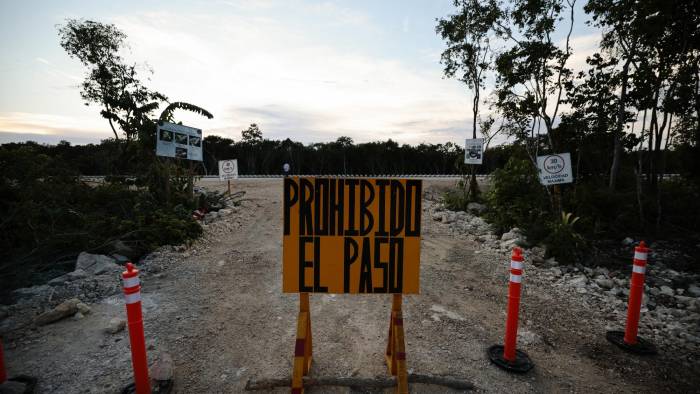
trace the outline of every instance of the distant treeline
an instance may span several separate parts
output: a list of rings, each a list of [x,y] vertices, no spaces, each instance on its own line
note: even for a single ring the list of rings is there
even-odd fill
[[[464,149],[451,142],[440,144],[401,145],[392,140],[355,144],[349,137],[342,137],[333,142],[304,144],[290,140],[279,140],[237,141],[217,136],[207,136],[204,140],[204,161],[193,166],[200,175],[218,175],[218,160],[238,159],[239,171],[241,175],[281,174],[283,163],[290,163],[292,174],[463,174],[467,170],[463,163]],[[23,148],[30,148],[34,152],[59,160],[66,168],[74,171],[76,175],[138,175],[143,168],[133,160],[122,160],[120,144],[110,138],[98,144],[76,145],[63,141],[56,145],[39,144],[35,142],[7,143],[0,146],[2,150],[8,152]],[[499,168],[503,168],[511,156],[524,154],[524,147],[517,145],[506,144],[488,148],[484,156],[484,164],[477,167],[477,174],[488,174]],[[683,158],[688,152],[669,150],[667,154],[667,173],[684,173]],[[583,157],[582,175],[595,176],[594,172],[605,172],[605,167],[596,168],[594,164],[600,158],[590,161]],[[634,152],[626,152],[624,161],[632,163],[637,159]],[[577,162],[577,151],[572,151],[572,161]],[[175,160],[164,158],[160,160]]]

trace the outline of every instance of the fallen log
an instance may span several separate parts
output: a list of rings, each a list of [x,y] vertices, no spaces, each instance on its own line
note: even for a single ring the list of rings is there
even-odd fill
[[[347,377],[303,377],[304,387],[321,386],[339,386],[377,389],[394,387],[396,384],[396,377],[377,376],[373,378]],[[459,390],[472,390],[475,388],[472,383],[458,378],[443,376],[416,374],[408,374],[408,383],[416,383],[438,385]],[[278,387],[291,387],[291,378],[282,378],[278,379],[260,379],[262,380],[249,379],[246,384],[245,390],[249,391],[262,390],[269,390]]]

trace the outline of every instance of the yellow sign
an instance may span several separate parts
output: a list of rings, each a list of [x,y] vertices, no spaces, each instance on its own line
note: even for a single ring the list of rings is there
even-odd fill
[[[291,177],[284,180],[283,203],[283,291],[294,293],[391,293],[398,294],[419,293],[419,281],[422,180],[392,179],[356,179]]]

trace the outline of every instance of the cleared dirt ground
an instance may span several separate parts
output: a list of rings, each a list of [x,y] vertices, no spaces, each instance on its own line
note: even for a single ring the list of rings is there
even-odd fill
[[[421,295],[403,297],[408,367],[411,372],[456,376],[473,382],[480,392],[695,392],[700,382],[698,366],[678,368],[662,348],[660,356],[645,358],[627,355],[605,341],[605,319],[579,299],[560,294],[546,281],[529,275],[526,262],[520,328],[527,339],[520,346],[537,363],[534,370],[522,376],[508,374],[491,365],[484,352],[490,345],[502,342],[505,321],[508,257],[502,252],[487,249],[468,236],[455,236],[425,213],[423,220],[421,263]],[[234,182],[234,190],[246,190],[246,201],[239,211],[207,226],[205,237],[183,252],[161,251],[144,262],[143,289],[146,334],[151,360],[163,351],[173,355],[176,393],[226,393],[242,391],[248,378],[283,377],[291,374],[298,296],[281,293],[281,179],[271,180],[243,180]],[[24,373],[40,377],[39,392],[116,392],[131,378],[128,339],[126,332],[110,335],[101,332],[112,317],[125,315],[122,298],[117,294],[91,306],[93,313],[80,320],[68,319],[48,326],[21,330],[10,335],[5,346],[10,375]],[[391,300],[390,296],[368,295],[351,296],[311,295],[314,356],[312,375],[369,377],[386,374],[382,355],[386,344]],[[423,183],[428,197],[436,190],[455,181],[433,180]],[[436,386],[412,385],[412,392],[454,392]],[[309,389],[309,392],[348,392],[348,389]],[[205,182],[204,187],[225,189],[225,183]],[[426,212],[434,201],[424,199]]]

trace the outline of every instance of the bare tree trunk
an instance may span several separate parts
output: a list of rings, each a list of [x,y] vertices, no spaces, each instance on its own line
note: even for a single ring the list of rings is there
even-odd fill
[[[643,143],[644,131],[646,123],[647,113],[646,108],[644,111],[642,129],[640,137],[640,141],[638,153],[638,158],[637,167],[635,168],[636,182],[636,189],[639,219],[640,228],[644,229],[645,225],[643,204],[642,195],[643,158],[643,149],[642,151]]]
[[[662,190],[661,183],[664,177],[666,160],[666,151],[668,147],[671,137],[671,130],[672,124],[673,114],[670,114],[669,117],[667,138],[663,150],[659,152],[660,157],[659,160],[659,184],[657,187],[656,199],[657,207],[656,229],[659,233],[661,229],[662,213]],[[657,137],[660,142],[661,137]],[[661,145],[658,142],[657,145]]]
[[[470,177],[468,189],[468,200],[472,201],[476,200],[479,196],[480,192],[476,178],[476,165],[471,164],[470,167]],[[478,81],[476,81],[475,95],[473,101],[473,127],[472,138],[476,140],[476,134],[477,120],[479,108],[479,99],[480,97],[478,85]]]
[[[623,67],[622,76],[622,85],[618,110],[618,116],[616,128],[614,135],[613,160],[610,171],[609,188],[613,192],[616,187],[617,178],[619,173],[621,159],[623,151],[622,140],[623,129],[625,122],[625,108],[628,83],[628,74],[631,58],[628,58]]]
[[[695,154],[693,156],[694,163],[693,164],[693,173],[697,180],[697,177],[700,177],[700,69],[696,63],[696,72],[695,79],[696,77],[695,85],[696,83],[695,92],[695,102],[696,122],[696,126],[694,136],[694,149]]]

